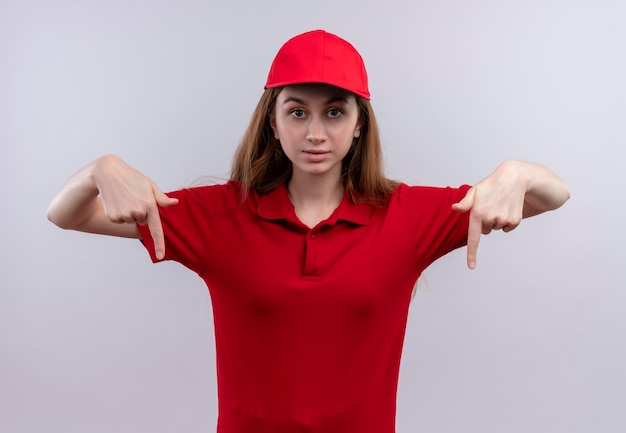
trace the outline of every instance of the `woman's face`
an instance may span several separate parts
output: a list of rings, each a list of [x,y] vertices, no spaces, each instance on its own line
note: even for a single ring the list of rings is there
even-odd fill
[[[320,175],[341,177],[341,162],[350,149],[354,139],[360,135],[359,109],[355,96],[351,93],[333,86],[321,84],[305,84],[286,87],[278,94],[273,115],[269,118],[275,138],[279,140],[283,150],[294,166],[292,176],[313,175]]]

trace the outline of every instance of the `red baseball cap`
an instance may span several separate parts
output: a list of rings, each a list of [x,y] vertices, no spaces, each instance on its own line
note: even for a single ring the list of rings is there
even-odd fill
[[[272,63],[264,89],[290,85],[308,83],[320,83],[332,85],[349,91],[369,100],[368,78],[362,57],[349,42],[323,30],[314,30],[296,36],[287,41],[278,52]]]

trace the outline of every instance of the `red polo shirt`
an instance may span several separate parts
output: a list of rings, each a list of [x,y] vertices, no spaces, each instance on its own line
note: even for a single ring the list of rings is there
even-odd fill
[[[469,215],[451,211],[451,205],[462,198],[469,187],[446,188],[398,186],[385,209],[352,203],[347,196],[329,218],[310,230],[298,220],[284,185],[263,196],[252,192],[245,203],[241,204],[236,183],[186,189],[168,194],[179,199],[178,205],[160,210],[166,239],[166,259],[178,261],[200,275],[208,285],[213,307],[216,343],[219,409],[218,433],[285,433],[304,432],[327,433],[394,433],[395,427],[396,390],[408,308],[413,287],[420,273],[436,259],[466,242]],[[139,226],[144,243],[155,261],[153,242],[146,226]]]

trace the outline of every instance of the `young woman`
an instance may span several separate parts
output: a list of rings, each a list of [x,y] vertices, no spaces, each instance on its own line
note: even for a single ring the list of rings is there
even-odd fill
[[[274,59],[263,94],[235,157],[231,179],[227,184],[191,188],[164,194],[154,182],[114,156],[104,156],[86,166],[72,177],[49,206],[48,218],[62,228],[141,239],[154,261],[177,260],[206,280],[213,304],[216,341],[219,405],[218,433],[287,432],[394,433],[396,389],[408,308],[415,281],[428,265],[451,250],[466,245],[468,266],[474,269],[479,238],[493,230],[511,231],[523,218],[560,207],[569,197],[568,188],[557,176],[539,164],[508,160],[474,187],[444,188],[409,186],[383,177],[380,140],[372,107],[363,60],[351,44],[320,29],[287,40]]]

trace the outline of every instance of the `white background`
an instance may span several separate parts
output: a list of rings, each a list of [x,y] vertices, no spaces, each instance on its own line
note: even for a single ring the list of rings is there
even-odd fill
[[[626,432],[626,287],[624,273],[625,216],[623,150],[626,144],[626,5],[622,0],[430,1],[187,1],[124,0],[107,1],[1,0],[0,9],[0,432],[214,432],[216,414],[215,363],[210,297],[198,277],[175,263],[152,265],[139,242],[62,231],[46,221],[45,212],[51,199],[73,172],[102,154],[116,153],[168,190],[190,185],[203,176],[227,178],[232,155],[258,99],[273,56],[285,39],[310,29],[323,28],[350,40],[366,59],[374,105],[381,127],[389,176],[412,184],[455,185],[478,182],[506,158],[540,161],[558,173],[569,185],[574,196],[562,209],[524,222],[515,232],[482,238],[477,271],[465,268],[465,250],[454,251],[427,270],[410,312],[398,397],[397,432],[453,433]]]

